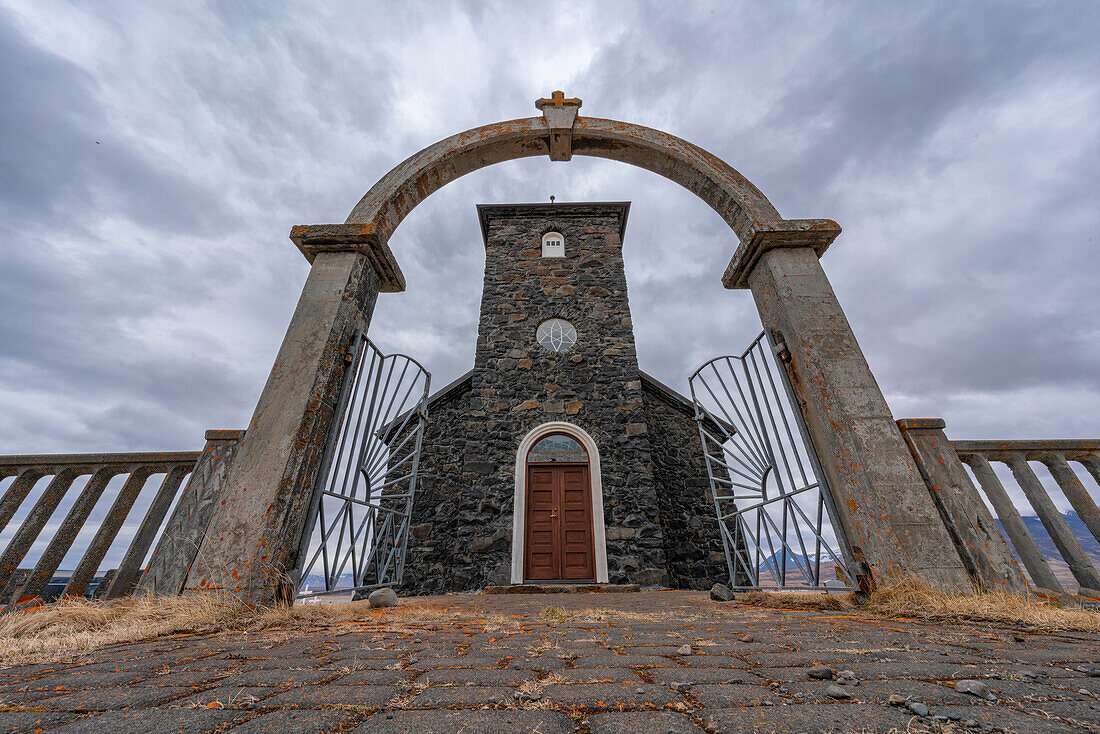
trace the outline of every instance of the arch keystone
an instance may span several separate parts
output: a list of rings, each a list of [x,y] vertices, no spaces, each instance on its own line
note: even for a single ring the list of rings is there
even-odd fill
[[[562,91],[558,90],[553,92],[550,98],[541,98],[535,102],[535,107],[543,113],[543,118],[550,131],[549,156],[552,161],[569,161],[572,157],[572,146],[573,128],[578,116],[578,111],[583,102],[578,98],[566,99]]]

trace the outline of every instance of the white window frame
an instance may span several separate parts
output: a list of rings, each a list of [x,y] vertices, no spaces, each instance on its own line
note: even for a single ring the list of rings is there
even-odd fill
[[[560,258],[565,257],[564,241],[564,237],[560,232],[552,231],[543,235],[542,240],[542,257],[555,258]]]

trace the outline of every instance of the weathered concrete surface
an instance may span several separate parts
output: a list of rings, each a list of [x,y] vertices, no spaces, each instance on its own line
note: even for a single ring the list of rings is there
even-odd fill
[[[1023,453],[1009,453],[1002,458],[1010,468],[1014,477],[1030,503],[1076,579],[1081,586],[1091,589],[1100,589],[1100,573],[1094,567],[1032,469]]]
[[[30,576],[5,602],[17,601],[25,597],[36,597],[44,591],[69,550],[110,480],[122,471],[120,467],[102,467],[93,473],[81,491],[66,517],[43,552]]]
[[[1100,656],[1100,634],[1045,633],[1035,628],[975,622],[920,622],[869,617],[858,613],[773,610],[707,601],[705,592],[644,592],[619,594],[467,595],[402,600],[401,606],[331,626],[247,634],[196,635],[116,646],[84,657],[79,663],[28,665],[0,669],[0,730],[78,732],[315,732],[322,731],[514,734],[678,733],[947,731],[934,715],[958,717],[951,731],[1084,732],[1100,723],[1100,678],[1089,676]],[[848,688],[852,699],[834,702],[823,694],[832,681],[809,679],[808,670],[817,664],[854,672],[861,685]],[[956,681],[975,678],[989,686],[996,703],[955,691]],[[923,718],[888,703],[891,694],[926,704],[931,715]],[[677,654],[687,644],[692,654]]]
[[[994,508],[1009,539],[1032,579],[1037,586],[1057,592],[1063,592],[1064,590],[1043,554],[1028,530],[1020,514],[985,456],[979,453],[961,453],[961,459],[971,466],[986,496]]]
[[[130,594],[141,577],[144,561],[184,478],[191,472],[192,466],[172,468],[166,473],[113,578],[104,598],[109,599],[116,599]]]
[[[234,457],[244,436],[244,431],[210,430],[205,433],[206,444],[178,501],[138,585],[138,590],[163,595],[175,595],[181,591],[212,517]]]
[[[988,509],[975,488],[944,432],[945,422],[941,419],[900,419],[897,423],[958,551],[973,581],[990,591],[1026,592],[1027,584],[1008,546]]]
[[[663,176],[687,188],[713,208],[743,240],[748,237],[759,222],[782,219],[772,205],[752,183],[725,162],[701,148],[668,133],[634,124],[601,118],[577,117],[571,126],[569,154],[602,157],[638,166]],[[486,125],[453,135],[421,150],[392,169],[367,192],[348,217],[347,224],[362,224],[384,244],[407,214],[435,190],[468,173],[490,165],[518,158],[551,154],[551,127],[543,117],[531,117]],[[564,155],[564,140],[555,150],[555,155]]]
[[[1049,470],[1051,474],[1079,516],[1095,538],[1100,542],[1100,509],[1090,495],[1067,461],[1065,456],[1058,452],[1048,452],[1040,454],[1038,458]]]
[[[226,590],[252,603],[267,604],[293,597],[293,583],[287,576],[294,566],[314,484],[336,408],[341,381],[348,364],[345,357],[358,330],[367,330],[382,280],[371,262],[393,258],[385,253],[372,257],[360,252],[361,246],[384,247],[370,237],[357,245],[347,244],[347,250],[318,252],[273,367],[226,480],[222,504],[218,505],[186,582],[185,591]]]
[[[757,263],[746,275],[763,322],[789,349],[788,373],[818,456],[831,486],[840,520],[857,560],[866,562],[879,583],[914,575],[945,589],[969,589],[969,578],[862,352],[816,255],[824,245],[813,246],[811,239],[815,232],[822,242],[831,242],[837,231],[835,227],[801,231],[794,247],[785,233],[779,235],[774,247],[767,237],[755,241],[760,254],[740,253],[742,258]],[[742,280],[726,284],[738,286]]]

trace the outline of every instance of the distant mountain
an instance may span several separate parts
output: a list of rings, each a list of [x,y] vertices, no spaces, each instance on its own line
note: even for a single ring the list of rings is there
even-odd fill
[[[1067,591],[1076,591],[1079,585],[1038,517],[1033,515],[1022,517],[1025,525],[1048,562],[1055,575]],[[1100,545],[1076,512],[1071,510],[1061,515],[1095,567],[1100,569]],[[1014,555],[1019,563],[1019,557],[1013,548]],[[999,520],[997,520],[998,525],[1005,534]]]
[[[304,584],[308,586],[314,591],[323,590],[325,586],[325,577],[320,574],[310,574],[305,577]],[[353,577],[351,573],[346,573],[340,576],[337,588],[345,587],[351,588],[353,581]]]

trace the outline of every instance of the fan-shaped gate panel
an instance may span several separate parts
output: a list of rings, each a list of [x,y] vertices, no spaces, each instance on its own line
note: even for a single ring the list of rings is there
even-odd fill
[[[430,386],[430,375],[416,360],[401,354],[385,355],[362,333],[358,334],[342,387],[337,421],[328,440],[299,554],[298,598],[341,593],[357,596],[374,588],[401,584]]]
[[[828,486],[815,454],[784,369],[776,356],[786,348],[775,344],[769,332],[763,332],[741,356],[720,356],[702,365],[689,380],[708,471],[712,497],[722,537],[731,584],[736,589],[788,588],[809,589],[851,588],[854,580],[848,566],[851,556],[835,511]]]

